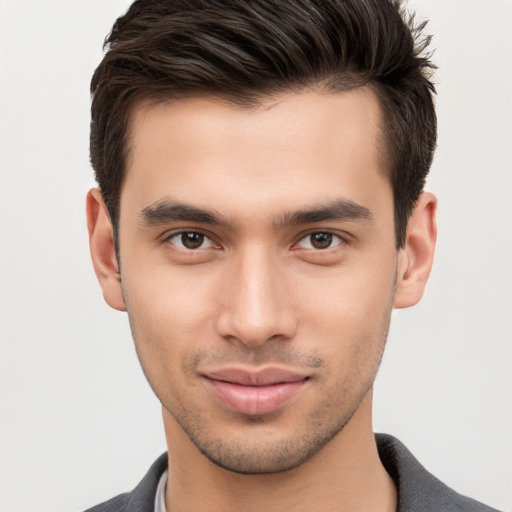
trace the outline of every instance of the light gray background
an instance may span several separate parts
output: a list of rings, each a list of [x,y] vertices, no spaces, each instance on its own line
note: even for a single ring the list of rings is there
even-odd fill
[[[139,369],[125,315],[112,311],[104,304],[89,261],[84,213],[84,196],[93,181],[88,162],[89,79],[101,56],[101,43],[115,18],[129,5],[126,0],[0,0],[0,241],[1,429],[0,510],[14,512],[77,511],[131,488],[165,447],[159,407]],[[510,201],[512,188],[511,151],[512,129],[512,4],[511,0],[414,0],[409,5],[418,10],[418,18],[431,17],[429,31],[435,35],[438,92],[439,146],[429,185],[440,200],[438,250],[433,274],[423,302],[415,308],[395,313],[387,351],[376,386],[375,429],[398,435],[424,464],[451,487],[501,509],[512,510],[512,330],[511,267],[512,227]]]

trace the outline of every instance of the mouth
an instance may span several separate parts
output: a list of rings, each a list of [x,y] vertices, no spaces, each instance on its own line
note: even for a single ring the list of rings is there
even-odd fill
[[[271,413],[286,405],[304,388],[309,380],[309,376],[278,368],[266,368],[254,371],[238,368],[228,368],[217,371],[209,372],[203,375],[205,382],[213,394],[224,406],[233,411],[248,415],[259,415]]]

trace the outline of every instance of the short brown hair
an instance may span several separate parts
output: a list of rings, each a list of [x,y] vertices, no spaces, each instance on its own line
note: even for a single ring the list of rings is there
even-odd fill
[[[379,98],[383,114],[383,136],[387,166],[392,180],[397,248],[404,244],[408,218],[422,190],[431,164],[436,143],[436,118],[433,97],[435,89],[430,77],[434,66],[424,53],[431,37],[421,36],[425,23],[415,27],[411,16],[406,15],[399,0],[136,0],[123,17],[118,18],[105,41],[106,54],[94,74],[91,84],[92,103],[91,116],[90,157],[100,189],[112,219],[117,248],[120,191],[128,152],[128,124],[135,104],[144,99],[159,101],[194,96],[217,96],[242,106],[251,105],[272,93],[318,87],[335,92],[365,85],[371,86]]]

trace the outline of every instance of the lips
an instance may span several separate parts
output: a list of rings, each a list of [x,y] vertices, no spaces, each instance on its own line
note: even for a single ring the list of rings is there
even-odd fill
[[[256,371],[248,371],[244,369],[230,368],[209,372],[204,375],[206,384],[220,402],[227,408],[239,413],[250,415],[260,415],[274,412],[286,404],[301,391],[308,381],[308,377],[291,371],[275,368],[267,368]]]

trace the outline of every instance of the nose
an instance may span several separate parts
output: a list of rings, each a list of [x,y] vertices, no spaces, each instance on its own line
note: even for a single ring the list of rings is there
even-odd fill
[[[217,319],[217,329],[219,334],[226,339],[238,341],[249,347],[257,347],[272,339],[289,339],[293,337],[297,328],[297,318],[294,310],[287,280],[284,275],[283,269],[271,255],[261,250],[249,250],[237,258],[223,276],[222,292],[224,299],[221,303],[221,310]]]

